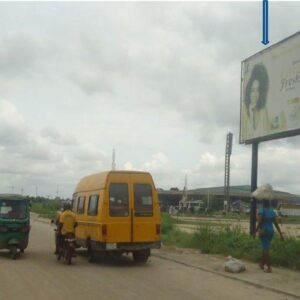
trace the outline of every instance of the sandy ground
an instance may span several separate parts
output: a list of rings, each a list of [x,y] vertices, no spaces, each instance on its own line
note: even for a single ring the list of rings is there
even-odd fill
[[[58,300],[67,299],[77,300],[82,299],[90,300],[97,299],[173,299],[228,299],[233,300],[248,299],[281,300],[294,298],[227,278],[174,261],[156,256],[161,253],[168,258],[169,250],[157,251],[151,257],[146,265],[135,265],[130,256],[123,256],[117,260],[108,259],[91,264],[87,260],[85,252],[81,252],[75,260],[74,265],[68,266],[56,260],[53,254],[54,235],[53,228],[48,224],[33,220],[29,247],[21,257],[15,261],[10,259],[7,251],[0,251],[0,300],[35,300],[54,299]],[[189,253],[189,260],[193,265],[193,259],[199,258],[200,253]]]

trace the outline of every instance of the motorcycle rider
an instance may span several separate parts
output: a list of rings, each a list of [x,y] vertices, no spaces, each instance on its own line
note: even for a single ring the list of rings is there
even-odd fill
[[[71,204],[69,203],[65,203],[64,206],[64,210],[61,214],[59,218],[58,230],[58,234],[61,236],[59,246],[61,248],[66,237],[70,237],[74,238],[75,236],[75,229],[77,225],[76,216],[71,210]]]
[[[62,207],[58,213],[57,213],[55,221],[53,220],[50,222],[56,225],[55,236],[55,251],[54,253],[55,255],[58,254],[59,248],[62,243],[61,240],[62,239],[61,232],[58,230],[59,226],[59,222],[61,214],[64,212],[64,207]]]

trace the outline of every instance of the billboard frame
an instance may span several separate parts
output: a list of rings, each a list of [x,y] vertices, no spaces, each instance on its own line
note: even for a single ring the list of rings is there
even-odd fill
[[[300,135],[300,128],[269,134],[265,136],[261,137],[257,137],[250,139],[245,140],[241,140],[242,118],[242,112],[243,90],[243,66],[248,60],[258,56],[262,55],[266,52],[269,52],[271,49],[276,48],[287,41],[296,37],[298,35],[300,39],[300,31],[299,31],[289,36],[278,42],[258,52],[248,57],[241,62],[241,72],[240,93],[240,118],[239,139],[239,144],[245,144],[247,145],[261,142],[271,140]]]

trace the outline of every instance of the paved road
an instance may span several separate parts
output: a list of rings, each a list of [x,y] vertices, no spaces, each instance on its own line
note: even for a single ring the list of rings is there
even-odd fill
[[[107,260],[93,264],[89,264],[83,252],[77,257],[74,265],[68,266],[56,260],[53,254],[53,227],[45,223],[33,221],[29,247],[23,257],[13,262],[6,251],[0,251],[0,300],[35,300],[53,299],[58,300],[65,299],[69,300],[130,299],[170,299],[175,300],[188,299],[228,299],[232,300],[239,299],[270,299],[274,300],[293,299],[267,290],[253,287],[241,282],[226,278],[197,269],[153,256],[146,265],[140,266],[134,264],[130,256],[125,256],[118,260]]]

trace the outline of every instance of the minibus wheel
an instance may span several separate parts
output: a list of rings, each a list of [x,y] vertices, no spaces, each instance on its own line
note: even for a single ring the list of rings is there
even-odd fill
[[[150,255],[150,249],[146,249],[148,250],[144,250],[134,251],[133,254],[133,258],[136,263],[146,263]]]
[[[109,254],[112,259],[119,259],[123,253],[120,251],[110,251]]]
[[[90,244],[87,249],[88,255],[88,261],[89,263],[93,263],[95,260],[95,254]]]

